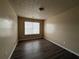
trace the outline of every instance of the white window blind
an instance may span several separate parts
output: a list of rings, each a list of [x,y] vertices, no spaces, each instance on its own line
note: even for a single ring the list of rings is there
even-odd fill
[[[40,23],[36,22],[27,22],[27,21],[24,23],[25,27],[25,35],[36,34],[40,34]]]

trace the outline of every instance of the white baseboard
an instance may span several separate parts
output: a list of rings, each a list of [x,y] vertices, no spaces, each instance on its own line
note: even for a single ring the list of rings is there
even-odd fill
[[[14,46],[12,51],[9,57],[7,58],[10,59],[11,59],[11,57],[17,45],[17,42]]]
[[[57,43],[50,40],[47,40],[53,43],[62,48],[78,56],[79,56],[79,54],[63,46]]]

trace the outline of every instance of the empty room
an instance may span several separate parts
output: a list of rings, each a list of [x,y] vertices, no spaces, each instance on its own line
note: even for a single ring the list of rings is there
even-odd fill
[[[79,0],[0,0],[0,59],[79,59]]]

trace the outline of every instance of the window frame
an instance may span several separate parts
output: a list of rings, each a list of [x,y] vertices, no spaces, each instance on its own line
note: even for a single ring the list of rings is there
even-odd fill
[[[40,35],[41,34],[40,30],[41,31],[41,23],[38,21],[32,21],[28,20],[30,21],[25,20],[24,23],[24,36],[33,35]],[[39,34],[25,34],[25,22],[32,22],[39,23],[40,24],[39,27]]]

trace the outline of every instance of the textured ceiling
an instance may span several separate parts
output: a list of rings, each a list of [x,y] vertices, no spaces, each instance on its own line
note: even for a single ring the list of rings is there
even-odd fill
[[[10,2],[12,5],[14,9],[17,14],[17,15],[25,17],[31,17],[29,18],[33,17],[31,18],[45,19],[55,16],[68,10],[71,8],[72,8],[79,4],[79,0],[10,0]],[[41,7],[44,7],[46,9],[43,11],[39,11],[40,6]]]

